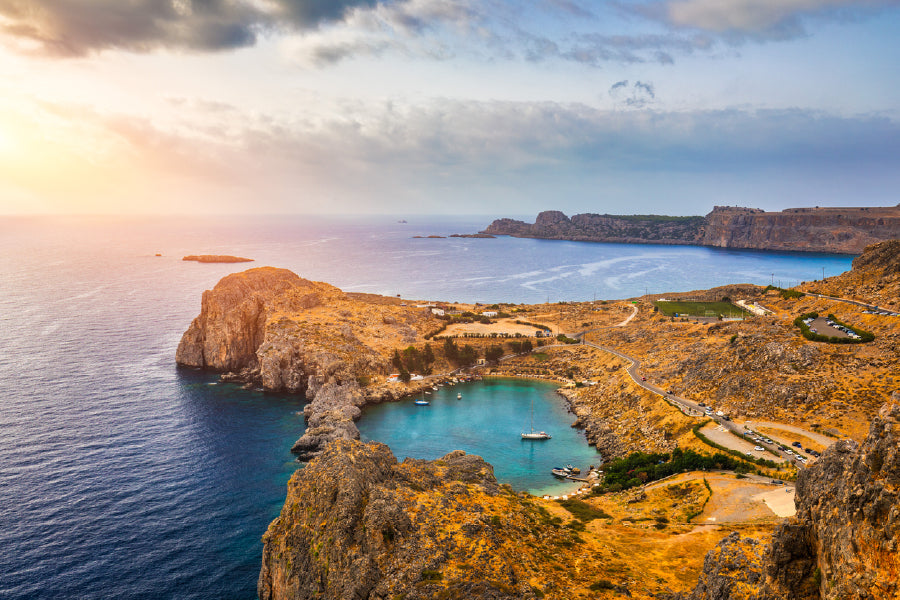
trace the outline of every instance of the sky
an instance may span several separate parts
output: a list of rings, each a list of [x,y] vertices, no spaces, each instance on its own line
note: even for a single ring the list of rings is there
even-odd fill
[[[697,215],[708,213],[716,204],[777,210],[802,206],[894,206],[900,197],[900,0],[126,0],[0,0],[0,214],[439,214],[532,215],[550,209],[581,213]]]

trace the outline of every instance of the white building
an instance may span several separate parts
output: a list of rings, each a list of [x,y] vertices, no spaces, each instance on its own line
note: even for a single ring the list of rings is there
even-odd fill
[[[432,308],[431,311],[434,315],[440,316],[444,316],[445,315],[445,311],[443,309],[439,308]]]

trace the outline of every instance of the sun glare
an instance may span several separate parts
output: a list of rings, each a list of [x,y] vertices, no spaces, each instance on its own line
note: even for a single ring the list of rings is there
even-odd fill
[[[17,145],[13,137],[4,129],[0,128],[0,155],[6,156],[14,154],[17,149]]]

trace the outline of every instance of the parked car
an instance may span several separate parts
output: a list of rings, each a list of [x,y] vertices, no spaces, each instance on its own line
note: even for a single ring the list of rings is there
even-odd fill
[[[802,448],[802,444],[799,442],[796,441],[792,443],[792,446],[803,449]]]
[[[764,448],[760,446],[757,446],[753,449],[756,451],[764,451]]]

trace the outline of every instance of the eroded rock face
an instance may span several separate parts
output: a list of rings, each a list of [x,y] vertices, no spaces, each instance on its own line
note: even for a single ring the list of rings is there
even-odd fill
[[[789,209],[779,212],[765,212],[760,210],[735,207],[716,207],[706,218],[706,226],[702,244],[719,247],[830,252],[856,254],[861,252],[869,245],[879,241],[900,237],[900,207],[846,208],[807,208]]]
[[[176,362],[182,365],[213,369],[221,371],[236,371],[257,365],[256,352],[265,337],[267,316],[270,304],[276,297],[291,288],[303,285],[303,280],[289,270],[264,267],[226,276],[214,288],[203,293],[200,315],[195,319],[183,336],[176,352]]]
[[[388,373],[390,352],[395,348],[420,341],[423,333],[435,329],[435,321],[429,310],[385,303],[385,298],[367,295],[348,295],[332,285],[306,280],[287,270],[265,267],[228,275],[211,290],[204,292],[200,314],[184,334],[176,354],[178,364],[223,372],[223,380],[259,385],[267,390],[303,393],[310,402],[305,408],[308,429],[293,447],[301,460],[311,459],[328,443],[337,439],[358,439],[359,433],[355,425],[364,403],[393,399],[388,392],[364,394],[356,378]]]
[[[883,276],[890,276],[900,274],[900,240],[896,239],[874,244],[865,248],[863,254],[853,260],[852,265],[853,270],[876,270],[880,269]]]
[[[533,566],[513,550],[515,544],[530,539],[536,518],[511,490],[498,485],[491,466],[478,457],[457,450],[435,461],[407,460],[399,465],[386,445],[338,440],[290,479],[285,507],[263,537],[264,549],[258,588],[260,600],[280,600],[315,598],[339,600],[403,598],[413,600],[438,597],[480,599],[535,598],[527,579]]]
[[[534,224],[511,219],[497,219],[483,231],[487,234],[566,240],[631,243],[690,244],[732,248],[828,252],[858,254],[867,246],[876,242],[900,237],[900,207],[844,208],[802,208],[773,212],[737,207],[717,207],[705,217],[626,216],[618,215],[580,214],[570,218],[558,211],[546,211],[539,214]]]
[[[812,600],[874,600],[900,597],[900,583],[896,574],[900,571],[900,503],[897,498],[900,481],[900,404],[885,405],[871,424],[869,435],[861,446],[850,440],[842,440],[829,447],[818,462],[799,474],[796,493],[797,515],[777,528],[769,547],[763,549],[759,544],[732,534],[707,555],[698,585],[687,598],[691,600]]]

